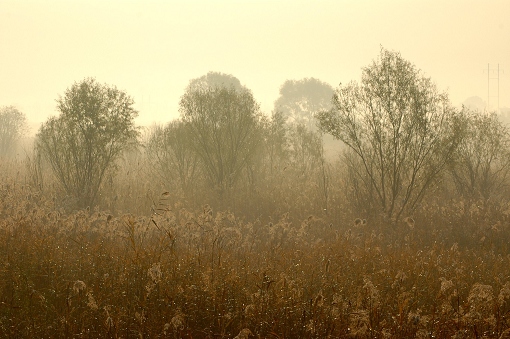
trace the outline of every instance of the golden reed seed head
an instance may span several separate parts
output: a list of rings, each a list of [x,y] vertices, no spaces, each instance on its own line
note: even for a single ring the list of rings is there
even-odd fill
[[[74,282],[73,286],[73,290],[75,294],[77,294],[83,291],[85,291],[87,286],[86,285],[83,281],[79,280],[78,280]]]

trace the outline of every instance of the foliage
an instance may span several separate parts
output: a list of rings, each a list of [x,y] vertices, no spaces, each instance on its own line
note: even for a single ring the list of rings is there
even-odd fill
[[[304,125],[308,130],[317,131],[315,115],[318,111],[329,110],[332,106],[331,100],[334,93],[333,86],[314,78],[305,78],[300,80],[287,80],[280,88],[280,95],[274,104],[276,110],[281,111],[284,116],[287,123]]]
[[[174,178],[178,178],[179,187],[183,195],[186,195],[193,191],[193,182],[197,179],[198,165],[198,159],[197,155],[192,148],[191,134],[189,130],[189,126],[185,125],[183,121],[177,120],[167,124],[164,128],[156,125],[152,130],[146,147],[149,159],[162,179],[164,183],[168,184],[172,182]]]
[[[262,122],[264,134],[264,154],[267,159],[267,164],[268,168],[271,173],[276,166],[284,164],[288,161],[290,154],[289,128],[285,121],[285,119],[282,112],[278,111],[273,111],[270,119],[263,118]]]
[[[25,115],[13,106],[0,107],[0,156],[6,156],[11,155],[16,148],[16,144],[26,131],[27,127],[26,119]]]
[[[145,153],[138,149],[123,154],[105,174],[96,207],[70,211],[63,208],[39,148],[22,164],[18,158],[0,161],[0,337],[15,338],[307,338],[507,338],[510,334],[510,281],[509,274],[510,200],[505,192],[509,179],[506,175],[507,133],[494,118],[465,110],[459,115],[448,107],[444,94],[437,94],[412,66],[390,52],[388,68],[375,74],[403,74],[408,77],[366,77],[377,84],[377,78],[390,87],[351,85],[355,94],[380,93],[377,100],[357,102],[353,121],[373,123],[356,134],[370,156],[374,172],[364,171],[364,159],[351,147],[336,163],[325,157],[322,135],[299,124],[289,124],[278,110],[269,117],[259,115],[249,90],[228,86],[223,74],[219,86],[203,76],[199,87],[189,86],[183,98],[191,114],[167,125],[152,128],[145,143]],[[423,161],[417,184],[421,183],[428,167],[456,148],[448,168],[465,181],[475,172],[475,194],[455,189],[454,176],[442,171],[434,178],[419,202],[392,221],[371,213],[377,186],[370,184],[381,158],[368,147],[378,140],[384,155],[391,159],[388,149],[407,150],[396,162],[403,168],[401,183],[407,183],[412,161]],[[223,186],[228,199],[218,199],[198,146],[205,135],[215,142],[210,150],[225,170],[231,168],[225,160],[235,151],[232,145],[243,144],[235,161],[240,174]],[[393,96],[396,108],[371,120],[360,103],[378,104],[383,112],[381,93]],[[94,137],[93,119],[81,117],[75,120],[62,113],[70,124],[58,130],[65,136],[81,128]],[[402,138],[391,143],[392,119],[400,120]],[[452,132],[449,137],[471,136],[446,149],[441,148],[452,140],[440,133]],[[86,104],[77,105],[85,110],[95,101],[84,95]],[[379,139],[365,137],[369,131],[378,131]],[[444,112],[444,126],[433,117]],[[415,158],[419,150],[435,156]],[[87,139],[78,133],[73,145]],[[336,111],[330,113],[328,121],[336,121]],[[381,60],[367,71],[382,68]],[[351,102],[339,95],[336,102]],[[409,137],[408,126],[417,127]],[[237,125],[247,133],[238,135]],[[344,132],[344,125],[331,125]]]
[[[247,89],[239,82],[241,81],[232,75],[218,72],[210,72],[205,75],[195,79],[191,80],[186,89],[186,92],[190,92],[198,90],[203,90],[208,88],[221,87],[232,87],[238,91],[242,91]]]
[[[292,163],[295,168],[303,173],[311,172],[320,163],[324,153],[323,146],[323,142],[320,134],[309,130],[303,125],[299,124],[290,127],[289,135],[290,147],[290,154]]]
[[[425,77],[409,62],[403,59],[400,54],[382,49],[379,59],[363,69],[361,84],[353,82],[338,88],[334,96],[334,110],[320,112],[318,116],[321,129],[342,141],[359,157],[360,167],[352,168],[363,187],[365,194],[374,193],[377,205],[388,218],[398,220],[404,211],[413,209],[423,198],[426,192],[450,162],[457,147],[463,136],[462,127],[455,110],[450,106],[446,94],[440,93],[430,79]]]
[[[113,170],[115,163],[130,144],[134,142],[138,134],[133,121],[137,114],[132,106],[134,102],[126,93],[108,85],[100,85],[93,78],[89,78],[74,84],[57,100],[60,116],[49,118],[41,127],[37,135],[37,147],[49,163],[56,178],[68,195],[76,199],[76,206],[81,207],[93,205],[96,201],[102,183],[107,173]]]
[[[233,86],[227,87],[214,86],[197,89],[189,88],[182,97],[180,103],[181,118],[190,134],[192,147],[200,159],[210,185],[217,190],[220,194],[233,187],[260,145],[259,108],[250,91],[246,89],[237,89]]]
[[[487,200],[491,198],[500,198],[505,193],[504,189],[507,185],[507,179],[510,172],[510,137],[508,129],[499,119],[496,114],[485,114],[464,108],[464,117],[466,121],[468,137],[463,139],[456,153],[455,161],[450,168],[454,184],[459,194],[466,198]]]

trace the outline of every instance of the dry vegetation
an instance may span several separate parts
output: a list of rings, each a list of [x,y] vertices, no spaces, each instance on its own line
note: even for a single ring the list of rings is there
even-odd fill
[[[119,176],[105,188],[102,203],[96,208],[67,212],[48,180],[39,191],[28,184],[32,179],[19,162],[4,162],[0,199],[0,337],[13,338],[390,338],[506,338],[510,324],[510,257],[508,248],[510,205],[506,203],[485,203],[445,198],[438,194],[426,200],[412,217],[395,224],[371,217],[366,220],[349,209],[348,196],[333,175],[329,198],[331,209],[325,212],[315,204],[314,194],[320,195],[321,189],[314,179],[299,180],[281,175],[271,190],[253,195],[243,204],[225,211],[203,204],[207,196],[188,204],[174,193],[161,194],[142,160],[134,155]],[[267,216],[255,216],[267,207]],[[262,202],[271,194],[275,196],[269,203]],[[240,189],[237,199],[247,197]]]
[[[429,80],[396,53],[382,49],[380,58],[363,71],[362,83],[338,88],[333,97],[334,108],[307,115],[306,123],[318,119],[320,130],[291,122],[297,117],[275,110],[270,117],[263,115],[251,93],[233,76],[213,73],[191,81],[180,101],[181,118],[163,126],[156,126],[142,134],[134,124],[133,101],[122,92],[89,79],[73,85],[59,105],[61,116],[47,120],[37,135],[32,155],[0,158],[0,337],[5,338],[418,338],[510,338],[510,181],[510,133],[497,116],[450,107],[446,94],[440,94]],[[329,151],[322,132],[327,132],[344,143],[343,158],[338,158],[339,150]],[[213,85],[232,82],[231,87]]]

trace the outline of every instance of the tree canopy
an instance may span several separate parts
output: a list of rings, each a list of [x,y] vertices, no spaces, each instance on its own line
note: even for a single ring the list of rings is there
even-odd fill
[[[305,125],[309,130],[316,130],[316,122],[315,115],[318,111],[329,110],[332,106],[332,98],[334,91],[333,87],[327,83],[314,78],[305,78],[300,80],[287,80],[280,88],[280,95],[274,104],[276,111],[281,111],[288,123],[293,123]]]
[[[221,192],[233,186],[243,170],[252,158],[259,144],[260,135],[258,131],[259,121],[259,106],[250,91],[243,87],[236,87],[232,85],[217,85],[200,87],[190,86],[182,97],[180,103],[181,118],[188,127],[191,134],[192,147],[201,160],[210,184]]]
[[[192,136],[187,125],[181,120],[176,120],[169,123],[164,127],[160,126],[155,126],[151,131],[150,137],[146,146],[146,151],[157,175],[159,175],[166,186],[177,180],[179,184],[177,188],[181,190],[183,196],[188,195],[193,189],[193,183],[196,179],[198,168],[198,158],[192,147]]]
[[[186,89],[186,92],[194,91],[199,90],[203,90],[207,88],[216,87],[233,87],[236,91],[247,90],[235,76],[229,74],[218,72],[210,72],[198,78],[192,79],[189,83]]]
[[[115,87],[99,84],[94,78],[88,78],[73,84],[57,101],[57,109],[61,114],[57,117],[50,117],[41,127],[37,136],[37,148],[49,162],[57,179],[68,195],[75,198],[77,207],[89,206],[96,201],[101,184],[107,172],[114,169],[115,162],[126,148],[137,139],[138,132],[134,125],[134,119],[137,115],[137,111],[132,107],[134,103],[133,99]]]
[[[486,201],[491,198],[500,197],[507,192],[507,180],[510,174],[510,135],[508,129],[495,113],[487,114],[464,107],[462,116],[465,120],[467,137],[462,140],[455,154],[455,161],[450,165],[450,170],[457,192],[462,196],[468,199],[482,199]]]
[[[452,159],[453,155],[463,136],[463,129],[456,110],[451,107],[447,95],[438,91],[431,79],[426,77],[413,65],[398,53],[382,49],[379,58],[363,69],[361,83],[352,82],[337,89],[334,96],[334,109],[317,114],[321,129],[347,144],[357,160],[349,162],[366,196],[375,197],[375,202],[386,216],[397,220],[404,211],[413,209]]]

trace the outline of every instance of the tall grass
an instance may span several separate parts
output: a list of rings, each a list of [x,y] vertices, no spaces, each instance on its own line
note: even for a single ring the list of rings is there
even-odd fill
[[[117,215],[91,209],[67,213],[59,212],[52,201],[21,185],[2,185],[0,192],[0,337],[11,338],[235,338],[503,338],[510,325],[510,257],[505,239],[509,239],[507,207],[489,211],[457,202],[447,206],[426,206],[412,218],[395,226],[374,222],[332,222],[324,217],[311,215],[298,222],[285,213],[271,223],[259,220],[247,221],[230,212],[218,211],[207,205],[198,210],[189,210],[174,204],[168,192],[153,200],[153,211],[144,215],[127,214]]]

